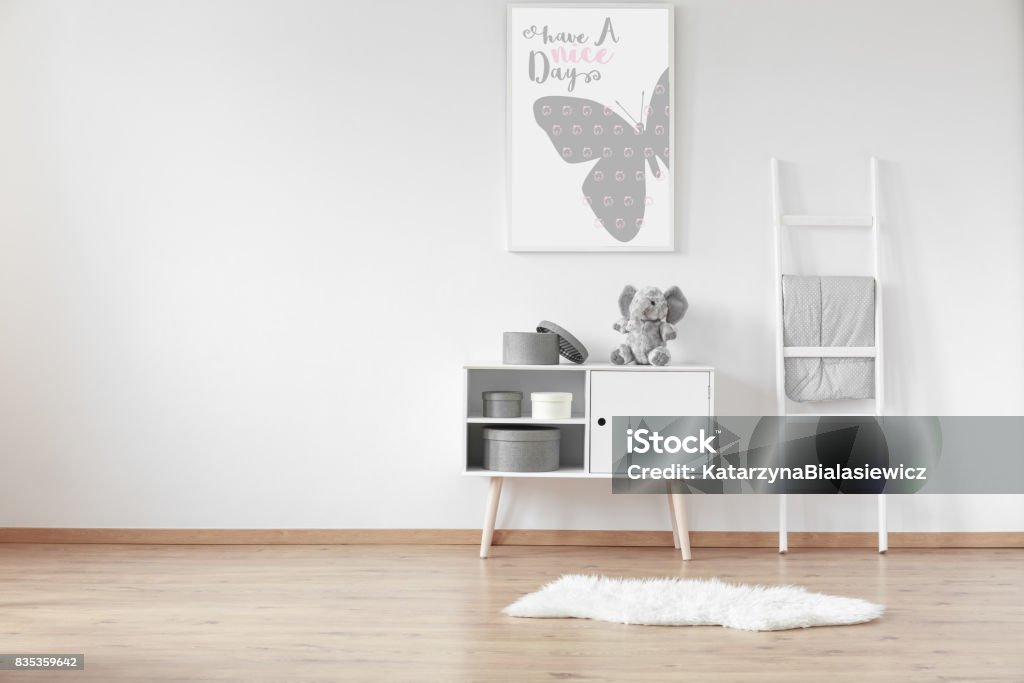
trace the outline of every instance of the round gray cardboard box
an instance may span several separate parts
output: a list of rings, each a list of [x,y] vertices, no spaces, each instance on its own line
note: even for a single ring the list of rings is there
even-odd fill
[[[516,418],[521,416],[523,393],[519,391],[482,391],[483,417],[508,418]]]
[[[559,463],[560,430],[556,427],[522,426],[524,427],[483,427],[483,467],[488,470],[512,472],[541,472],[558,470]]]

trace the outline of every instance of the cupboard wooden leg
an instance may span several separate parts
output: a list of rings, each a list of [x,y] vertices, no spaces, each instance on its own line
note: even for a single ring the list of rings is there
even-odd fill
[[[503,481],[503,477],[491,477],[490,481],[484,521],[480,551],[480,557],[485,560],[488,556],[493,535],[496,518]]]
[[[888,549],[887,518],[886,499],[885,494],[878,494],[878,549],[879,553],[886,553]]]
[[[691,558],[691,551],[687,518],[686,517],[686,494],[678,493],[673,492],[669,495],[672,499],[673,514],[675,521],[675,525],[678,531],[679,543],[682,559],[688,562]]]
[[[779,545],[779,554],[786,554],[788,550],[787,507],[787,495],[782,493],[779,497],[779,531],[778,535]]]
[[[677,550],[680,547],[679,534],[673,501],[671,485],[667,484],[668,494],[666,498],[668,502],[674,546]]]

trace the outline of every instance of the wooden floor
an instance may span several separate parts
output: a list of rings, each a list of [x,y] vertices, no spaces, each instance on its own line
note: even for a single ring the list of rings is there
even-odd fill
[[[768,549],[696,549],[693,562],[684,565],[670,548],[495,547],[491,560],[480,561],[473,546],[192,546],[0,545],[0,652],[81,652],[87,656],[85,672],[0,672],[2,681],[328,681],[595,680],[618,681],[1024,681],[1024,550],[900,550],[883,557],[867,550],[800,550],[782,558]],[[563,572],[589,572],[613,575],[711,577],[744,582],[786,583],[885,603],[889,609],[881,621],[862,625],[755,634],[715,627],[637,627],[579,620],[529,620],[504,617],[500,608]]]

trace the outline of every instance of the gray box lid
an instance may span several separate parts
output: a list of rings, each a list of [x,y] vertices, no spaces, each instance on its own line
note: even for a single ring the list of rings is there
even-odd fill
[[[520,391],[482,391],[483,400],[522,400],[524,394]]]
[[[581,364],[585,362],[589,354],[586,348],[577,338],[560,326],[550,321],[543,320],[538,323],[536,328],[538,332],[545,333],[552,333],[558,335],[559,355],[576,364]]]
[[[524,427],[484,427],[482,431],[485,440],[529,442],[540,441],[556,441],[560,439],[560,430],[556,427],[522,426]]]

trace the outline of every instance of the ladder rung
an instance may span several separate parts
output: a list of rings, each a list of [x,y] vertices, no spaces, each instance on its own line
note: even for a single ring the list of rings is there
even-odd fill
[[[833,347],[798,346],[789,346],[784,348],[784,357],[791,358],[835,357],[850,358],[874,358],[876,355],[876,347],[845,347],[841,346]]]
[[[831,216],[809,215],[795,215],[791,214],[781,216],[782,225],[796,227],[873,227],[873,216]]]
[[[831,413],[804,413],[788,412],[784,417],[791,418],[801,418],[805,417],[810,418],[834,417],[834,418],[857,417],[869,417],[878,418],[883,417],[875,413],[842,411]],[[875,400],[873,399],[862,399],[865,400]],[[860,399],[852,399],[855,400],[862,400]]]

